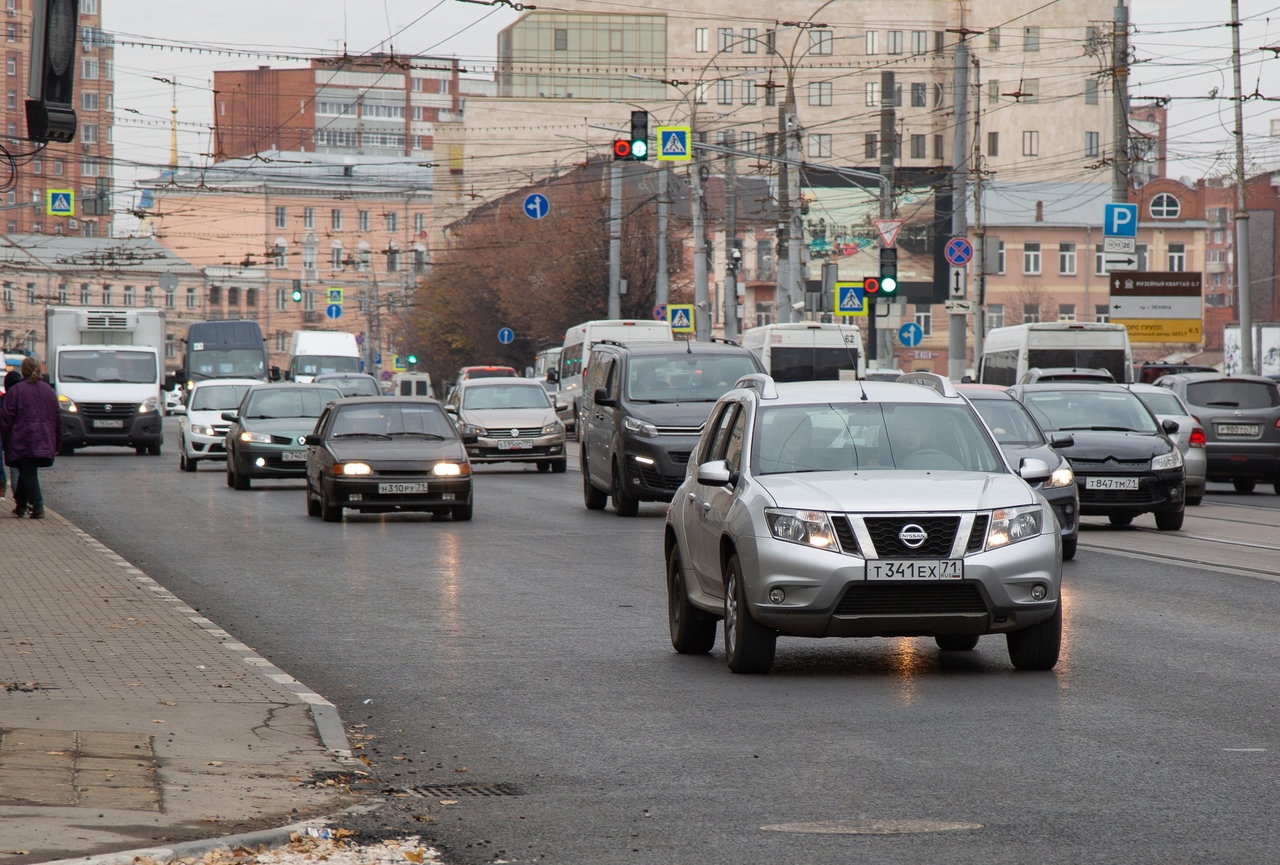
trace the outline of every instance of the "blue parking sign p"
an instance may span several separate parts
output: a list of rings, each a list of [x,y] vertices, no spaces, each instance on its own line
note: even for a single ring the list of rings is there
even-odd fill
[[[1116,237],[1136,237],[1137,220],[1137,205],[1130,203],[1107,203],[1104,208],[1104,235]]]

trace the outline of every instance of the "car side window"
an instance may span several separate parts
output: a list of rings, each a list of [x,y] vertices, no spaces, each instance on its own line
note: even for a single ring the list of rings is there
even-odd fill
[[[616,358],[609,360],[606,368],[603,385],[611,398],[616,398],[618,389],[618,372],[619,364]]]
[[[741,469],[747,411],[744,406],[735,413],[735,417],[729,430],[724,457],[730,472],[737,472]]]
[[[725,453],[730,431],[737,414],[738,407],[736,403],[731,403],[726,406],[717,423],[715,435],[711,443],[706,456],[707,461],[725,458]]]
[[[733,403],[727,403],[722,406],[717,407],[709,418],[704,427],[698,450],[699,457],[697,461],[700,465],[711,460],[715,442],[719,429],[724,418],[733,409]]]
[[[320,435],[325,428],[331,413],[331,409],[326,407],[322,412],[312,432]]]

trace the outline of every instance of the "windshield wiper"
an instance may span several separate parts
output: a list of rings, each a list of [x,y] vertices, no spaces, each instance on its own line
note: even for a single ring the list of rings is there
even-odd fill
[[[436,440],[444,440],[445,437],[441,435],[424,432],[412,432],[406,431],[404,432],[398,432],[389,434],[389,437],[396,436],[411,436],[424,437]]]
[[[1139,431],[1128,427],[1118,426],[1095,425],[1093,426],[1068,426],[1060,428],[1063,431],[1077,430],[1098,431],[1113,431],[1136,432]]]
[[[1207,403],[1208,406],[1235,407],[1239,406],[1239,401],[1212,401]]]
[[[59,378],[64,381],[78,381],[85,382],[96,381],[96,379],[91,379],[81,375],[71,374],[67,374],[60,374]]]
[[[333,434],[330,438],[335,439],[357,437],[374,437],[391,440],[391,435],[385,433],[365,432],[354,432],[352,433]]]

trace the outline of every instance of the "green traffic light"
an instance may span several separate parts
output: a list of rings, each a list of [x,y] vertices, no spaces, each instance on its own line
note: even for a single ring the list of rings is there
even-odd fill
[[[406,358],[407,363],[412,365],[417,363],[418,359],[416,354],[409,354]]]
[[[298,289],[294,289],[291,295],[293,302],[301,302],[303,298],[303,292]]]
[[[880,292],[887,294],[895,293],[897,286],[897,281],[895,277],[891,276],[882,276],[880,280]]]

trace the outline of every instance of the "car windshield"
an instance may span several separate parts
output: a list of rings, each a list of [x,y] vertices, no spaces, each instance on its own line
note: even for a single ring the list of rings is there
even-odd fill
[[[368,436],[372,437],[413,436],[422,436],[439,439],[454,438],[454,427],[440,407],[434,404],[411,404],[386,402],[339,406],[330,431],[330,437],[349,437]]]
[[[1158,415],[1180,415],[1184,416],[1188,414],[1187,410],[1183,407],[1177,396],[1171,392],[1166,391],[1158,392],[1144,392],[1136,394],[1139,398],[1152,413]]]
[[[371,378],[362,376],[349,378],[323,378],[318,380],[329,386],[335,387],[344,397],[353,396],[380,396],[381,392],[375,380]]]
[[[1154,419],[1139,399],[1131,391],[1099,390],[1095,391],[1083,390],[1028,392],[1023,393],[1023,402],[1043,429],[1069,431],[1107,430],[1153,433],[1158,430]]]
[[[265,356],[262,349],[245,349],[213,349],[193,351],[188,354],[189,374],[194,378],[242,377],[247,378],[264,378],[264,364]]]
[[[1046,444],[1044,438],[1040,430],[1025,408],[1014,399],[975,399],[971,402],[993,433],[1000,444],[1018,446],[1033,446]]]
[[[462,408],[470,410],[533,409],[542,408],[549,408],[550,404],[546,391],[537,383],[526,384],[492,385],[465,388],[462,397]]]
[[[502,367],[492,367],[488,368],[473,368],[465,371],[464,376],[464,380],[484,378],[505,377],[518,377],[514,369]]]
[[[974,413],[965,405],[859,403],[820,404],[762,409],[758,416],[753,454],[753,469],[757,474],[857,470],[1004,471],[1004,464]]]
[[[747,354],[708,355],[681,351],[676,355],[632,357],[626,383],[626,397],[635,402],[664,403],[689,402],[715,402],[743,376],[758,372],[751,356]]]
[[[1253,409],[1269,408],[1280,405],[1280,392],[1276,385],[1262,382],[1235,380],[1218,380],[1205,382],[1189,383],[1186,390],[1187,401],[1195,406]]]
[[[222,411],[234,409],[238,406],[245,393],[251,385],[209,385],[197,387],[194,391],[191,400],[190,411]]]
[[[339,372],[360,372],[360,361],[358,357],[343,356],[305,355],[296,358],[296,367],[299,374],[315,376],[319,374]]]
[[[58,356],[58,379],[62,381],[152,384],[157,381],[157,355],[151,351],[105,350],[81,350],[60,352]]]
[[[242,416],[249,419],[295,418],[318,418],[325,404],[330,401],[341,398],[341,394],[335,389],[326,386],[307,388],[272,388],[251,392]]]

